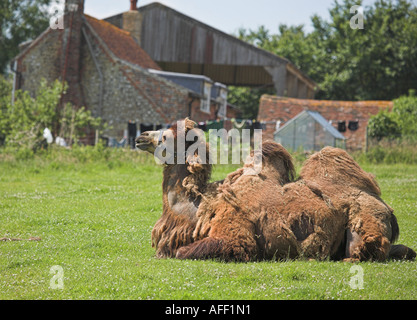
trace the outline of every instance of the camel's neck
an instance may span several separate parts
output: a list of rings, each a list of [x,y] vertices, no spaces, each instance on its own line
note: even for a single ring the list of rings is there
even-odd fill
[[[190,173],[187,169],[187,165],[180,165],[170,165],[164,168],[163,187],[163,198],[164,212],[171,211],[176,214],[184,215],[194,219],[201,199],[201,194],[204,192],[210,178],[210,169],[209,167],[196,173]]]

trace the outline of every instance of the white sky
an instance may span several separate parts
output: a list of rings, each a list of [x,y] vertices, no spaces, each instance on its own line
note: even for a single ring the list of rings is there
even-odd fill
[[[236,33],[241,26],[248,29],[256,29],[260,26],[263,25],[273,33],[277,32],[279,24],[296,25],[303,24],[307,32],[312,31],[311,18],[315,13],[328,20],[329,16],[328,11],[334,0],[159,0],[159,2],[195,19],[227,33]],[[85,0],[85,13],[97,18],[101,19],[129,10],[130,6],[130,0]],[[153,0],[138,0],[138,7],[154,2]],[[374,0],[363,0],[363,6],[374,4]],[[413,0],[413,3],[417,5],[417,0]],[[62,3],[65,0],[58,0]]]

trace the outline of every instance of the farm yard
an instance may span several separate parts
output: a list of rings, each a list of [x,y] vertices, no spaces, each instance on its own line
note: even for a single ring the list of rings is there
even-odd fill
[[[218,261],[197,261],[155,258],[155,252],[151,245],[151,231],[162,210],[162,170],[150,156],[134,151],[97,148],[75,148],[71,151],[53,150],[25,159],[0,153],[0,239],[0,299],[135,299],[191,299],[196,300],[219,299],[263,299],[340,299],[344,300],[395,299],[417,299],[417,262],[392,261],[381,263],[369,262],[356,264],[330,261],[321,262],[302,260],[274,262],[226,263]],[[376,176],[382,191],[382,197],[395,211],[400,228],[399,243],[417,249],[417,165],[361,163],[362,167]],[[237,167],[217,165],[214,169],[212,180],[221,180]],[[353,266],[359,266],[363,272],[363,288],[351,284],[357,272]],[[298,170],[302,161],[297,161]]]

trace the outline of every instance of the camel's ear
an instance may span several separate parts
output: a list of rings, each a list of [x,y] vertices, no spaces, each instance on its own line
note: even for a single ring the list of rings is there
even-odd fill
[[[190,130],[194,129],[197,125],[197,123],[187,117],[184,121],[185,121],[185,130]]]

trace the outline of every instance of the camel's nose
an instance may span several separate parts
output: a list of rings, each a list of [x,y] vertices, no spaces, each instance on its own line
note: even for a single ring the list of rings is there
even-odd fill
[[[159,141],[160,131],[148,131],[143,133],[135,140],[137,144],[148,143],[148,144],[151,143],[155,145],[155,146],[157,145]]]
[[[149,132],[145,132],[143,133],[138,137],[135,139],[136,144],[137,143],[143,142],[143,138],[148,138],[149,136]]]

